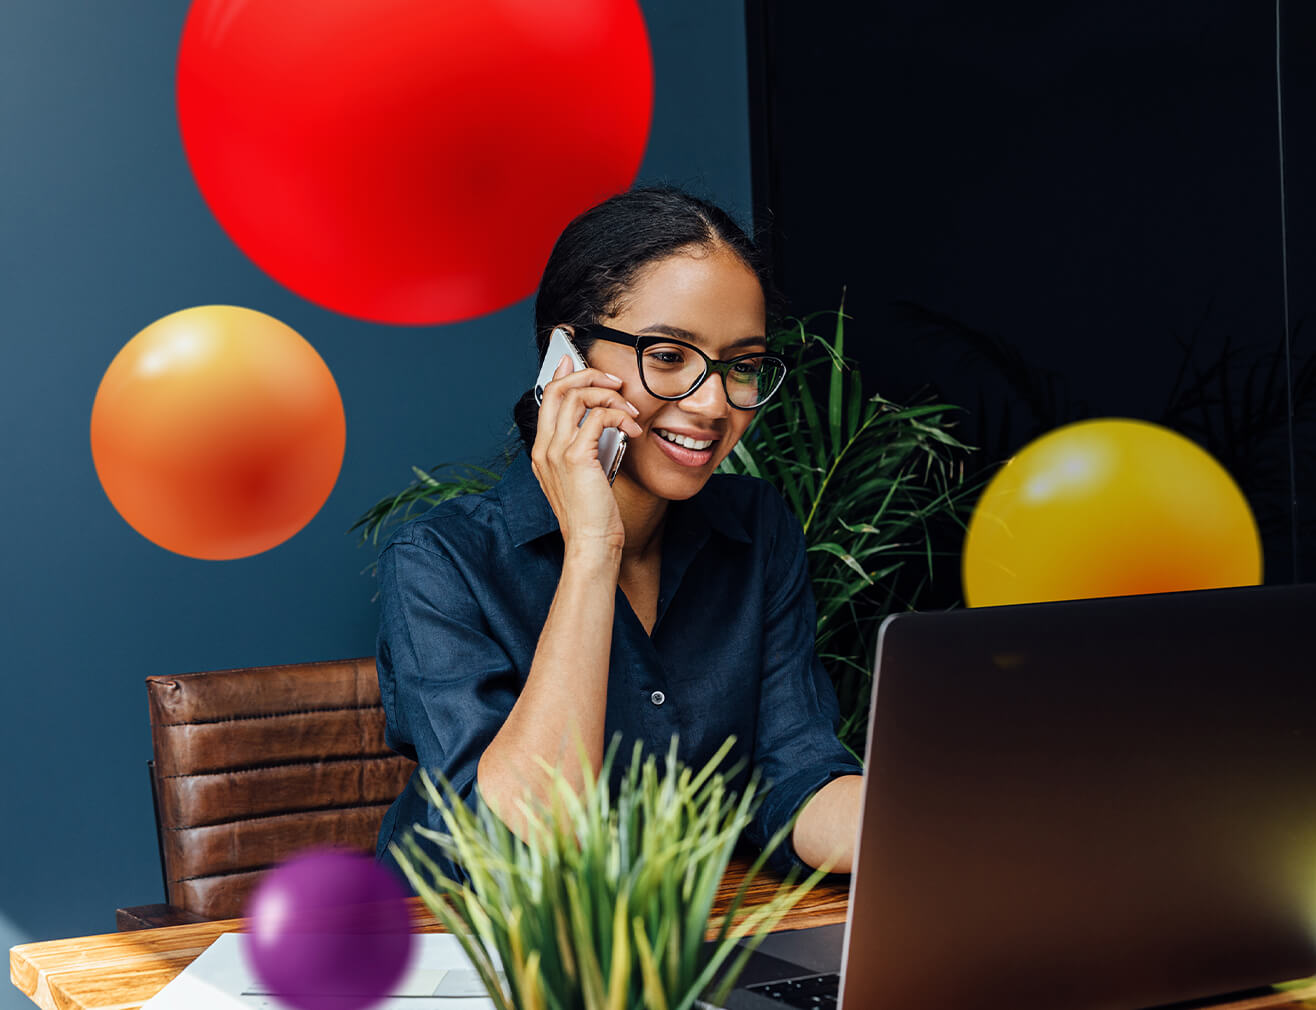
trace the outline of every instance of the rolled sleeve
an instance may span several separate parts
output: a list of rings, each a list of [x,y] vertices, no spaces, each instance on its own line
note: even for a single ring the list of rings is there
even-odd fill
[[[420,769],[442,773],[470,808],[475,809],[475,783],[479,759],[510,713],[520,689],[520,679],[505,649],[494,638],[470,586],[448,556],[432,546],[397,540],[384,547],[379,560],[381,615],[377,659],[388,746],[417,760]],[[385,860],[388,842],[397,840],[415,822],[441,832],[447,830],[442,816],[411,785],[388,815],[379,841],[378,856]],[[435,847],[422,842],[448,875],[462,880],[465,874]]]
[[[815,651],[816,613],[809,575],[804,534],[797,520],[774,491],[778,514],[776,549],[771,554],[781,564],[769,585],[769,597],[765,612],[764,657],[754,761],[762,776],[763,801],[745,836],[761,849],[799,811],[812,795],[836,777],[862,773],[862,767],[836,737],[841,717],[834,688]],[[769,857],[769,865],[783,873],[794,867],[807,868],[793,848],[789,834]]]

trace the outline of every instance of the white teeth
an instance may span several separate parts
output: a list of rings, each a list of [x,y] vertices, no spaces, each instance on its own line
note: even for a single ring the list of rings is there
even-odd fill
[[[712,445],[714,440],[696,440],[683,435],[675,434],[662,429],[655,429],[658,434],[667,440],[691,449],[698,450],[705,449]]]

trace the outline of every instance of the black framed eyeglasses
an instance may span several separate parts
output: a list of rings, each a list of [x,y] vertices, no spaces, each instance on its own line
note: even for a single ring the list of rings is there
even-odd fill
[[[694,393],[713,371],[720,375],[728,403],[737,409],[750,410],[762,406],[780,386],[787,372],[786,362],[776,355],[757,352],[738,356],[724,361],[712,359],[696,346],[667,336],[630,334],[601,324],[588,324],[574,327],[581,335],[635,347],[641,381],[645,389],[656,398],[671,401],[680,400]]]

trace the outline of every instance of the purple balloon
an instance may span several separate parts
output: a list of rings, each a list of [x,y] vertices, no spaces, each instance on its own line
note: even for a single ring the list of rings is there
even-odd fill
[[[245,942],[248,958],[259,980],[277,997],[299,1010],[361,1010],[382,1000],[405,973],[414,949],[406,891],[398,878],[363,854],[341,850],[312,849],[269,871],[249,900],[245,911],[249,921]]]

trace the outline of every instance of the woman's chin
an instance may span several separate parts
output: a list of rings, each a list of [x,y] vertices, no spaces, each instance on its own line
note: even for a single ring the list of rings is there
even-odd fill
[[[630,483],[658,497],[673,501],[687,499],[695,495],[707,482],[725,455],[719,442],[713,445],[707,459],[699,465],[692,465],[674,460],[660,448],[646,445],[641,452],[633,452],[638,447],[633,442],[625,457],[619,477],[626,476]],[[658,438],[646,434],[646,438]]]

